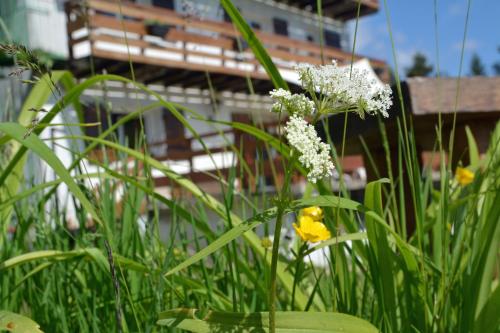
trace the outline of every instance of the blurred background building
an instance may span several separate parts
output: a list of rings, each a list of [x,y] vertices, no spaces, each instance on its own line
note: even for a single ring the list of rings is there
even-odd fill
[[[280,174],[281,166],[278,154],[245,134],[219,122],[234,121],[257,124],[270,133],[278,134],[277,119],[269,111],[271,101],[266,94],[274,87],[266,74],[218,1],[145,0],[129,1],[93,0],[85,1],[42,0],[5,0],[0,3],[0,14],[3,21],[3,40],[13,41],[37,50],[57,69],[69,69],[78,79],[83,80],[96,73],[106,73],[123,75],[145,85],[170,102],[178,103],[196,112],[196,116],[190,115],[190,123],[212,151],[211,159],[196,138],[167,110],[161,108],[145,113],[144,128],[149,149],[154,157],[168,164],[176,171],[200,183],[210,183],[211,177],[206,174],[218,168],[224,173],[239,160],[228,146],[232,144],[244,147],[242,155],[251,169],[257,168],[256,159],[264,165],[261,179],[248,179],[242,185],[254,188],[258,185],[272,184],[270,163]],[[292,90],[298,90],[298,79],[292,68],[299,63],[323,64],[335,60],[346,66],[354,59],[355,66],[368,70],[375,79],[388,80],[388,69],[384,61],[351,54],[351,44],[346,22],[356,17],[358,12],[358,0],[323,1],[323,17],[318,18],[316,1],[288,1],[234,0],[235,4],[264,45]],[[116,121],[139,106],[151,103],[151,96],[138,91],[133,85],[117,82],[107,82],[105,87],[97,86],[86,91],[83,100],[87,103],[86,122],[100,121],[105,130],[110,121]],[[365,175],[360,155],[344,159],[344,168],[350,188],[364,187]],[[117,134],[121,142],[134,146],[137,142],[140,124],[138,119],[121,127]],[[366,15],[377,11],[379,6],[376,0],[359,1],[359,15]],[[26,92],[16,85],[6,91],[12,98],[11,109],[19,105]],[[167,179],[159,177],[154,181],[170,193]],[[88,128],[87,135],[97,135],[96,129]],[[3,80],[2,84],[13,85],[12,80]],[[103,158],[101,151],[93,157]],[[296,180],[301,189],[303,179]]]

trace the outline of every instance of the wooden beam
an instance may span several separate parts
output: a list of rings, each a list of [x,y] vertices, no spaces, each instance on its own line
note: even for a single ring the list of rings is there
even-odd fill
[[[166,86],[174,86],[178,85],[189,76],[190,72],[188,71],[181,70],[175,74],[167,75],[162,83]]]

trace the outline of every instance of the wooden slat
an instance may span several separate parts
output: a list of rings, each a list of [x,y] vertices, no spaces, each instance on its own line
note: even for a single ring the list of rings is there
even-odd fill
[[[195,157],[202,156],[208,156],[207,151],[192,151],[187,149],[183,151],[184,150],[167,150],[167,154],[164,156],[160,156],[156,155],[155,158],[159,161],[174,160],[172,161],[191,160]],[[211,148],[210,151],[211,154],[219,153],[228,151],[230,149],[227,147],[220,148]]]
[[[218,47],[226,49],[232,49],[233,45],[233,40],[225,37],[220,37],[214,38],[191,33],[184,31],[175,29],[171,29],[167,34],[167,40],[176,41],[190,42],[195,43]]]
[[[148,42],[143,40],[137,39],[127,38],[127,40],[125,40],[125,38],[113,36],[109,35],[97,34],[93,32],[90,37],[90,40],[95,42],[99,41],[116,44],[123,45],[135,46],[143,48],[148,48],[152,45]]]
[[[238,69],[221,66],[214,66],[192,63],[193,62],[179,61],[156,58],[140,55],[130,54],[131,61],[147,64],[156,65],[174,68],[182,68],[188,70],[206,72],[204,71],[236,76],[242,76],[247,75],[250,77],[260,79],[268,79],[268,74],[255,71],[243,71]],[[106,51],[93,47],[92,49],[92,53],[95,57],[99,57],[123,61],[129,61],[129,55],[125,53],[121,53],[110,51]]]
[[[113,17],[97,14],[89,16],[89,26],[94,29],[99,28],[106,28],[121,31],[125,30],[125,31],[139,34],[144,35],[146,34],[146,30],[145,26],[142,22],[138,22],[127,20],[121,21]]]
[[[128,38],[127,42],[129,46],[136,46],[145,49],[157,51],[177,53],[184,56],[191,55],[200,56],[216,60],[234,60],[234,58],[223,55],[219,55],[211,53],[200,51],[191,50],[187,50],[183,48],[179,48],[164,46],[160,47],[146,41],[142,40]],[[96,34],[92,34],[90,39],[95,42],[99,41],[111,43],[121,45],[126,45],[124,38],[107,35]],[[253,64],[258,64],[254,59]]]

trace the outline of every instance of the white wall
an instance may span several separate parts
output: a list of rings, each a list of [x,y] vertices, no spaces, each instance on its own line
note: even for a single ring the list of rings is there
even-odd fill
[[[64,58],[68,57],[67,33],[66,24],[66,18],[63,4],[64,0],[26,0],[26,7],[29,41],[29,47],[34,49],[38,48]]]

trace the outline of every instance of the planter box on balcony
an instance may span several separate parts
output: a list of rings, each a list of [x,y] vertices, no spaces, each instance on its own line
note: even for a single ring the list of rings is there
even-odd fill
[[[150,35],[156,36],[164,38],[168,32],[170,27],[168,25],[158,24],[147,24],[146,27],[147,33]]]

